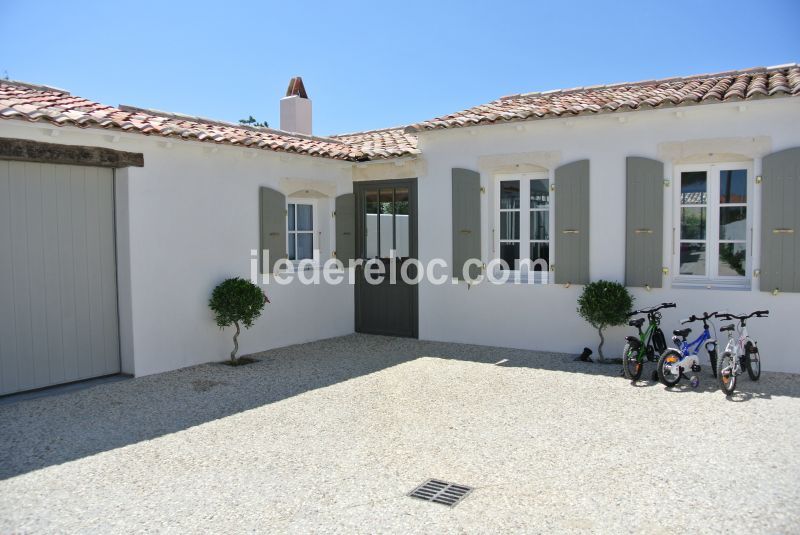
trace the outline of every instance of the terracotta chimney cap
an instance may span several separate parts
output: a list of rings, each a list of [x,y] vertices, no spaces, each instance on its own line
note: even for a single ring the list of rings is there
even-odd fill
[[[298,96],[301,98],[308,99],[308,97],[301,77],[297,76],[292,78],[289,83],[286,93],[286,97],[294,96]]]

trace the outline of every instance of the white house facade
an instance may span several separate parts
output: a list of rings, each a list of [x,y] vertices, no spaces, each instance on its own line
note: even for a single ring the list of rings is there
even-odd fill
[[[451,244],[450,181],[435,177],[448,177],[452,168],[477,169],[485,194],[481,195],[481,255],[486,263],[499,254],[499,226],[494,223],[499,208],[497,181],[544,177],[551,186],[556,168],[566,163],[589,159],[588,266],[591,280],[626,281],[626,158],[638,156],[664,162],[660,199],[663,205],[659,271],[661,279],[647,287],[630,287],[639,307],[674,300],[679,308],[664,311],[664,326],[677,329],[679,320],[697,312],[722,310],[747,312],[758,309],[770,309],[773,318],[752,324],[759,334],[764,352],[770,351],[770,370],[800,371],[800,365],[791,350],[790,323],[800,306],[800,295],[761,287],[761,277],[753,274],[761,267],[761,184],[755,184],[761,174],[763,156],[799,145],[800,102],[790,99],[668,109],[550,120],[419,133],[419,141],[426,168],[420,175],[420,228],[426,229],[420,240],[420,258],[423,262],[442,255],[449,259]],[[433,286],[424,281],[420,288],[420,338],[578,353],[584,343],[591,346],[597,335],[575,312],[581,285],[552,284],[490,284]],[[680,275],[680,173],[695,169],[707,172],[709,186],[720,169],[741,169],[747,173],[746,227],[740,233],[746,246],[745,274],[735,280],[711,274],[711,266],[703,277]],[[607,335],[611,351],[621,351],[627,328],[618,328]],[[561,268],[555,237],[550,232],[552,275]],[[558,211],[558,203],[551,203],[550,210]],[[437,199],[446,199],[437,207]]]
[[[791,333],[800,304],[800,216],[794,215],[800,193],[800,82],[797,64],[694,77],[508,97],[486,105],[411,126],[328,137],[311,136],[311,106],[301,82],[294,80],[281,104],[282,130],[255,128],[136,108],[104,106],[52,88],[0,81],[0,254],[0,395],[116,373],[142,376],[224,358],[230,341],[215,325],[207,304],[211,289],[227,276],[256,277],[271,301],[260,320],[240,338],[242,354],[357,332],[572,353],[595,344],[597,333],[576,315],[576,301],[583,284],[600,278],[627,283],[640,307],[674,300],[679,308],[664,313],[664,330],[678,328],[680,318],[705,311],[747,312],[769,308],[771,317],[753,323],[767,370],[800,372]],[[364,268],[326,269],[327,260],[375,259],[386,266],[391,256],[412,271],[427,269],[445,284],[422,277],[419,284],[364,284]],[[546,268],[529,273],[498,268],[496,260],[544,260]],[[621,351],[626,328],[609,330],[607,352]],[[287,266],[300,266],[288,284],[282,284]],[[283,268],[265,262],[264,249],[273,260],[286,257]],[[475,258],[466,282],[460,263]],[[299,280],[318,276],[318,285]],[[510,275],[506,283],[488,280]]]

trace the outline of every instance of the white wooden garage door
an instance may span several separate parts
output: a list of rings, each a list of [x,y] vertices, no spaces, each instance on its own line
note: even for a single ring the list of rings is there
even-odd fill
[[[0,395],[116,373],[120,370],[119,357],[113,190],[113,170],[102,168],[6,161],[0,160]]]

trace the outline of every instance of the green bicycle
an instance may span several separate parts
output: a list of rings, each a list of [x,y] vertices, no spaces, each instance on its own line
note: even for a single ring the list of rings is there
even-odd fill
[[[623,354],[623,372],[625,377],[634,382],[641,377],[645,360],[652,362],[656,361],[661,353],[667,349],[666,339],[660,327],[661,314],[659,310],[676,307],[676,303],[663,303],[657,306],[633,311],[629,313],[628,317],[640,315],[646,315],[648,322],[647,328],[643,331],[642,327],[645,321],[644,317],[631,320],[627,324],[638,329],[638,336],[627,336]]]

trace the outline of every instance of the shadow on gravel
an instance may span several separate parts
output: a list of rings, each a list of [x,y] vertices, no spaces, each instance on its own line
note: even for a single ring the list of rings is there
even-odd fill
[[[97,386],[86,390],[0,406],[0,480],[172,433],[258,407],[424,357],[461,360],[506,367],[521,367],[619,378],[621,387],[628,387],[617,365],[577,362],[569,355],[471,345],[459,345],[399,338],[357,334],[278,349],[252,355],[260,362],[241,367],[207,364],[157,375]],[[732,400],[767,399],[773,396],[800,397],[800,376],[765,373],[758,384],[744,378],[737,388],[742,390]],[[694,391],[687,382],[666,391],[671,393],[716,391],[716,384],[710,376]],[[660,388],[661,384],[639,381]]]
[[[799,397],[797,379],[791,381],[791,374],[775,374],[764,372],[758,382],[751,381],[745,374],[738,378],[734,393],[726,398],[732,402],[742,402],[754,399],[771,399],[775,396]],[[692,388],[688,380],[683,380],[677,385],[673,387],[666,387],[659,382],[658,386],[666,392],[675,394],[688,393],[699,393],[716,392],[720,397],[725,397],[719,386],[715,377],[710,375],[701,377],[701,381],[697,388]],[[787,376],[781,381],[783,375]]]

